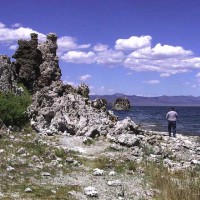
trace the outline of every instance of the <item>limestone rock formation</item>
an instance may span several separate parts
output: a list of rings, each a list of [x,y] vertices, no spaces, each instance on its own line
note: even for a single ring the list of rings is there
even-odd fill
[[[40,75],[38,78],[38,87],[41,88],[51,85],[52,82],[55,81],[59,81],[61,77],[61,71],[59,67],[58,60],[58,58],[56,54],[57,46],[57,35],[53,33],[49,33],[47,36],[46,41],[45,43],[42,43],[38,45],[38,49],[40,50],[42,57],[42,62],[39,66],[40,71]]]
[[[92,106],[90,101],[86,99],[80,95],[75,93],[68,93],[64,92],[61,96],[60,94],[63,92],[62,87],[58,88],[57,82],[55,82],[49,87],[45,87],[36,93],[33,97],[33,104],[29,107],[28,112],[31,119],[31,123],[34,128],[39,132],[44,134],[67,133],[73,135],[85,135],[93,137],[97,135],[103,134],[107,134],[108,129],[113,126],[113,122],[110,119],[112,113],[100,111]]]
[[[13,90],[13,88],[16,88],[16,83],[14,79],[14,73],[12,65],[10,61],[10,57],[9,59],[6,55],[0,55],[0,91],[5,92]]]
[[[130,104],[129,100],[126,98],[117,98],[114,103],[113,105],[113,109],[118,110],[130,110],[131,107]]]
[[[118,130],[115,126],[117,122],[117,117],[110,111],[106,110],[107,101],[98,99],[91,101],[89,99],[89,87],[82,83],[78,88],[74,88],[68,85],[64,85],[60,79],[61,77],[61,71],[58,64],[58,59],[56,55],[57,45],[57,37],[54,33],[47,34],[47,42],[38,45],[38,49],[42,56],[42,62],[39,66],[40,72],[36,82],[38,87],[33,95],[33,101],[31,105],[28,109],[28,113],[33,127],[37,132],[48,135],[59,134],[82,135],[89,137],[95,137],[101,135],[106,135],[110,132],[117,132]],[[131,131],[137,133],[138,130],[133,127],[127,127],[121,132],[126,133]],[[125,124],[124,126],[129,126],[129,124]]]
[[[17,82],[21,82],[33,93],[46,86],[50,86],[53,81],[59,81],[61,77],[61,71],[59,67],[58,61],[58,57],[56,56],[57,44],[57,35],[53,33],[49,33],[47,36],[46,41],[47,42],[39,44],[38,41],[38,35],[32,32],[30,41],[23,40],[19,40],[18,43],[19,47],[13,56],[16,60],[14,64]]]
[[[17,82],[20,82],[24,84],[30,91],[34,91],[37,87],[37,80],[40,75],[40,69],[39,67],[41,63],[42,65],[42,55],[41,51],[37,48],[38,44],[38,35],[32,32],[31,36],[31,40],[29,41],[23,40],[19,40],[18,43],[19,46],[17,50],[13,56],[16,60],[14,63],[16,76]]]

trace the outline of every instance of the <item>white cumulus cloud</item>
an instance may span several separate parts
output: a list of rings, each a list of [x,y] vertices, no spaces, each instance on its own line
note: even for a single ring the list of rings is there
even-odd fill
[[[90,51],[90,52],[74,51],[69,51],[62,56],[61,57],[62,60],[66,62],[79,63],[84,63],[89,64],[94,62],[95,57],[95,53]]]
[[[152,40],[151,36],[150,36],[146,35],[148,36],[143,36],[139,37],[135,36],[131,36],[130,38],[126,39],[119,39],[117,40],[115,45],[115,49],[120,50],[133,50],[141,48],[148,47],[151,45],[151,38]]]
[[[172,57],[181,56],[189,56],[193,54],[192,52],[188,50],[184,50],[181,46],[177,46],[163,45],[163,47],[160,43],[156,45],[152,50],[152,55],[155,56],[174,56]]]
[[[20,39],[30,39],[30,34],[33,33],[37,33],[40,40],[44,41],[44,37],[45,39],[46,37],[45,35],[34,30],[30,28],[26,27],[11,28],[7,28],[4,24],[0,23],[0,42],[3,43],[12,43],[18,41]]]
[[[107,51],[108,49],[108,45],[102,44],[98,44],[94,46],[93,49],[93,50],[98,52],[101,51]]]
[[[61,52],[65,52],[69,50],[80,49],[85,49],[90,47],[90,44],[86,44],[78,45],[75,38],[68,36],[64,36],[60,38],[59,38],[57,42],[58,46],[58,51]]]
[[[61,50],[66,50],[75,49],[77,46],[76,42],[75,44],[75,39],[71,37],[67,36],[65,36],[60,38],[59,38],[57,42],[58,46]]]
[[[84,81],[85,81],[91,78],[92,76],[88,74],[84,75],[83,75],[79,77],[79,80]]]
[[[124,58],[124,53],[120,51],[109,50],[107,51],[98,52],[96,55],[96,59],[95,60],[97,63],[98,64],[115,65],[117,65],[123,62]]]

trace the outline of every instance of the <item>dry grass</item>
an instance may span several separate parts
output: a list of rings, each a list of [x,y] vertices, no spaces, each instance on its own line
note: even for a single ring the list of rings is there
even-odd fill
[[[90,159],[83,157],[78,157],[77,155],[75,159],[79,161],[79,162],[85,166],[90,168],[91,169],[97,168],[105,170],[113,170],[119,173],[124,173],[128,171],[136,171],[137,165],[134,161],[128,160],[116,159],[112,159],[104,155],[100,155],[94,159]]]
[[[63,149],[58,149],[53,147],[46,144],[34,142],[36,134],[30,127],[25,127],[25,130],[21,132],[13,132],[9,135],[4,135],[4,137],[0,139],[0,149],[5,150],[0,155],[0,190],[4,195],[4,200],[17,199],[35,199],[39,200],[48,199],[61,199],[72,200],[76,199],[67,192],[72,191],[81,191],[80,186],[68,185],[63,186],[59,185],[37,184],[45,177],[41,177],[41,172],[47,171],[53,176],[58,173],[58,170],[62,170],[65,172],[69,172],[74,169],[67,165],[64,158],[67,156]],[[63,169],[50,168],[44,165],[42,169],[36,167],[37,163],[40,163],[41,161],[46,164],[50,163],[56,156],[64,159],[59,163],[63,164]],[[41,160],[36,163],[32,160],[33,156],[36,156]],[[14,167],[14,171],[9,172],[5,169],[9,166]],[[26,194],[25,189],[29,187],[32,189],[32,192]],[[25,148],[25,153],[17,153],[20,148]],[[21,160],[24,160],[24,162],[19,162],[19,156]],[[32,167],[29,167],[31,163]]]
[[[192,169],[185,171],[180,171],[172,172],[170,171],[161,164],[157,165],[154,163],[147,163],[145,167],[145,172],[147,179],[151,182],[153,187],[159,190],[160,192],[159,194],[155,196],[154,200],[199,200],[200,198],[200,168]]]

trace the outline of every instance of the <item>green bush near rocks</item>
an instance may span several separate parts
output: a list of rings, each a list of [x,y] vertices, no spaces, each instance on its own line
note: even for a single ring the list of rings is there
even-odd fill
[[[26,91],[22,93],[24,94],[19,95],[15,95],[13,92],[1,93],[0,94],[0,118],[3,123],[7,126],[12,126],[23,127],[28,121],[28,117],[26,111],[31,102],[31,95],[27,92],[29,91]]]

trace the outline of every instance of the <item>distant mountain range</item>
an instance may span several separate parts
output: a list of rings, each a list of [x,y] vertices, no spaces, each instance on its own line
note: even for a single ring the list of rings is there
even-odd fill
[[[118,93],[111,95],[90,95],[90,99],[93,100],[97,98],[104,99],[106,99],[109,105],[112,105],[114,101],[118,98],[128,98],[128,99],[130,102],[131,106],[200,106],[200,96],[196,97],[192,96],[165,96],[165,95],[157,97],[145,97],[133,95],[126,95]]]

